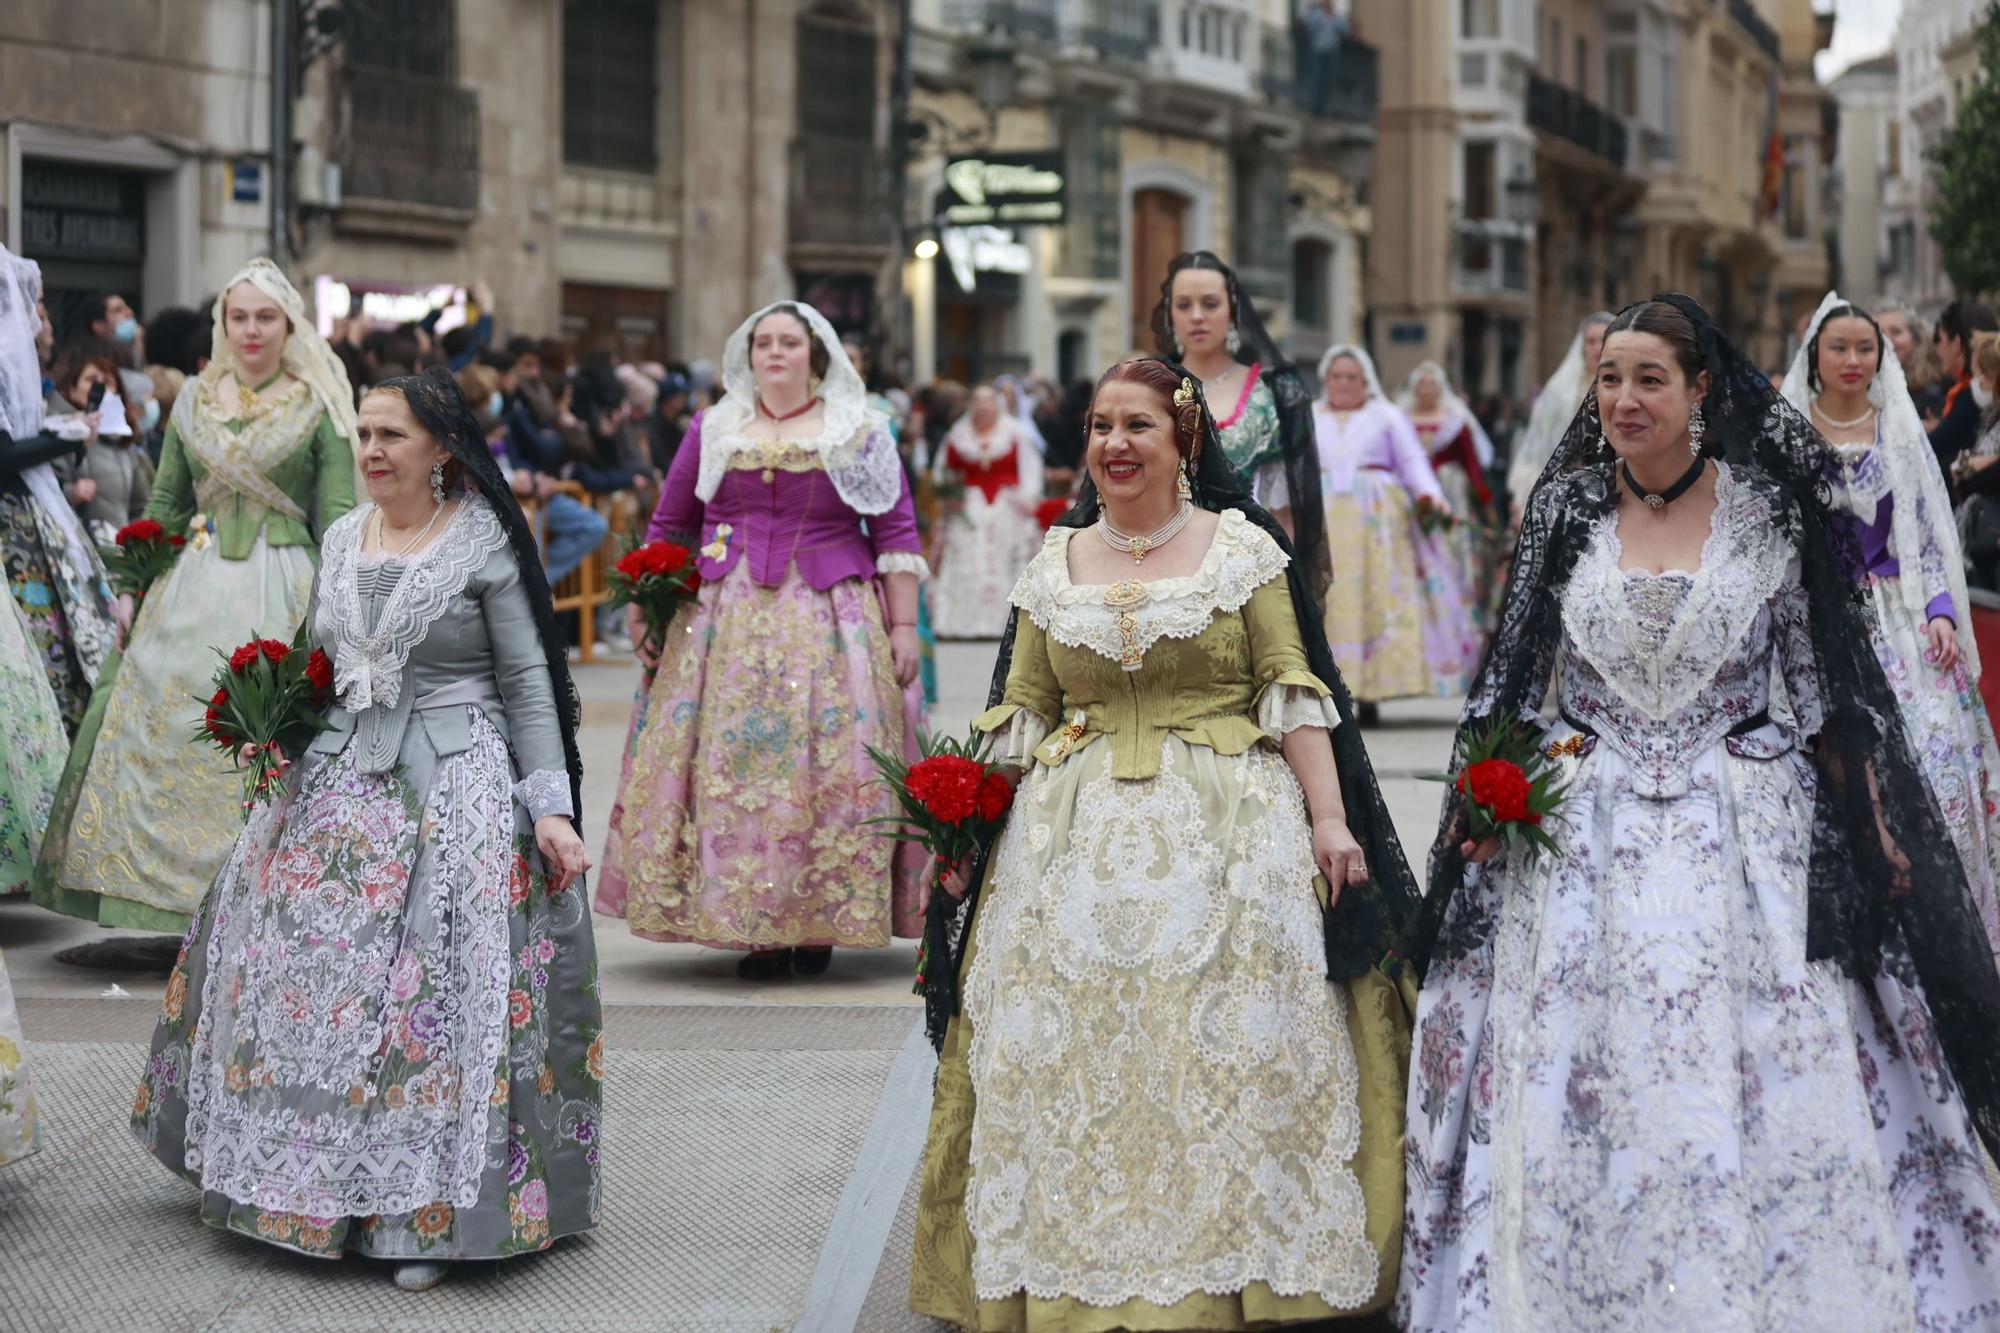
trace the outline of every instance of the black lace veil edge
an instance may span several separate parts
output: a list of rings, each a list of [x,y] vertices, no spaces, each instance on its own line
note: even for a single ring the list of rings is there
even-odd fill
[[[393,390],[402,395],[421,425],[464,467],[464,488],[483,497],[507,534],[543,645],[556,703],[572,797],[573,824],[582,832],[582,767],[578,740],[580,701],[569,667],[566,646],[557,627],[551,590],[544,572],[539,545],[450,370],[434,366],[421,374],[389,379],[371,388]]]
[[[1204,267],[1223,276],[1231,301],[1240,342],[1234,356],[1239,364],[1260,366],[1260,377],[1272,392],[1280,423],[1279,451],[1292,505],[1292,550],[1305,568],[1307,588],[1315,605],[1322,605],[1332,580],[1323,506],[1316,501],[1323,492],[1313,411],[1316,394],[1305,373],[1285,354],[1271,335],[1231,266],[1209,251],[1193,251],[1171,263],[1150,322],[1158,357],[1177,365],[1178,352],[1172,328],[1170,308],[1172,278],[1185,266],[1180,261],[1198,256],[1205,260]]]
[[[1331,734],[1348,826],[1364,853],[1371,878],[1366,885],[1345,887],[1333,909],[1323,915],[1328,977],[1338,981],[1360,976],[1394,954],[1420,901],[1418,886],[1385,803],[1354,714],[1354,702],[1328,646],[1318,608],[1289,540],[1273,517],[1254,500],[1248,482],[1226,461],[1204,400],[1202,411],[1207,440],[1193,478],[1194,503],[1214,513],[1236,508],[1291,556],[1286,575],[1309,667],[1331,690],[1342,722]],[[990,847],[977,860],[971,889],[961,905],[934,893],[924,932],[928,969],[923,980],[927,1030],[934,1046],[941,1046],[949,1020],[959,1011],[959,985],[970,924],[991,862]],[[1013,611],[1002,639],[988,697],[989,708],[1003,703],[1019,615]],[[1094,483],[1086,479],[1078,500],[1058,523],[1080,529],[1098,521],[1099,503]],[[1177,374],[1187,374],[1176,363],[1168,362]]]
[[[1849,571],[1860,568],[1853,525],[1832,503],[1827,448],[1817,431],[1725,337],[1695,300],[1672,293],[1654,299],[1676,307],[1698,330],[1701,358],[1713,381],[1702,407],[1708,424],[1703,453],[1730,464],[1739,485],[1761,489],[1798,559],[1824,722],[1807,749],[1815,773],[1807,897],[1807,953],[1810,960],[1834,962],[1853,979],[1886,976],[1922,987],[1942,1052],[1983,1141],[2000,1153],[2000,975],[1965,872],[1900,720],[1898,705],[1874,652],[1864,590]],[[1470,728],[1489,718],[1540,714],[1561,637],[1561,590],[1596,525],[1616,506],[1615,457],[1603,437],[1594,396],[1588,395],[1529,497],[1502,616],[1470,694],[1454,744],[1452,770],[1462,765]],[[1429,887],[1404,949],[1420,975],[1436,960],[1460,958],[1488,945],[1494,922],[1472,910],[1450,911],[1467,869],[1461,854],[1463,799],[1448,785],[1428,869]]]

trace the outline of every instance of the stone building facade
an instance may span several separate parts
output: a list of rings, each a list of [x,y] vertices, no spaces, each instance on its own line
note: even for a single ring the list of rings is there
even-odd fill
[[[1583,316],[1663,289],[1694,293],[1762,359],[1783,355],[1793,310],[1816,303],[1828,279],[1821,198],[1824,93],[1812,79],[1811,59],[1830,37],[1831,25],[1801,0],[1356,0],[1361,22],[1383,47],[1382,162],[1397,164],[1378,188],[1370,299],[1385,378],[1429,357],[1448,364],[1467,391],[1532,392],[1559,361]]]
[[[1123,355],[1154,349],[1148,325],[1169,260],[1181,251],[1206,247],[1228,260],[1286,352],[1310,365],[1327,345],[1363,335],[1366,250],[1372,226],[1367,194],[1375,133],[1377,53],[1364,34],[1351,29],[1329,49],[1315,48],[1295,23],[1293,0],[1037,0],[1004,4],[973,0],[914,0],[912,147],[906,179],[905,231],[915,244],[904,270],[913,376],[978,380],[1033,369],[1065,380],[1092,375]],[[989,156],[1050,167],[1063,178],[1064,214],[1059,224],[956,227],[939,207],[948,166]]]
[[[10,0],[0,6],[0,241],[42,264],[52,312],[65,335],[72,307],[93,291],[118,291],[142,311],[200,301],[250,257],[270,250],[270,0],[155,0],[139,22],[125,0]]]

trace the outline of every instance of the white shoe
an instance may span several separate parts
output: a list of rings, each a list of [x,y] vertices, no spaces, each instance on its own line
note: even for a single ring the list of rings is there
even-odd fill
[[[441,1283],[449,1272],[449,1265],[443,1262],[418,1261],[399,1263],[394,1270],[394,1283],[402,1290],[413,1292],[425,1291]]]

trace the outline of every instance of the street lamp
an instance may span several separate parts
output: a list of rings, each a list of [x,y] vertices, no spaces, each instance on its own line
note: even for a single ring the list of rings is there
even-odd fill
[[[1017,82],[1016,52],[1012,43],[989,36],[974,41],[967,50],[967,57],[972,69],[974,95],[977,102],[987,115],[990,134],[996,133],[1000,111],[1014,102]]]
[[[921,261],[928,261],[934,259],[939,252],[939,244],[937,240],[927,236],[917,242],[914,248],[914,257]]]

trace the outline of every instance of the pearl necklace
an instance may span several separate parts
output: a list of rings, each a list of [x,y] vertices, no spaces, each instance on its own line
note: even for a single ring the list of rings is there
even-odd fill
[[[1859,427],[1876,415],[1877,409],[1872,405],[1868,406],[1864,412],[1850,420],[1842,420],[1832,417],[1817,401],[1814,406],[1816,412],[1825,424],[1837,430],[1845,430]]]
[[[1156,530],[1142,536],[1131,536],[1118,531],[1107,518],[1101,517],[1097,526],[1101,539],[1113,549],[1131,555],[1135,564],[1142,563],[1148,553],[1172,540],[1191,520],[1195,507],[1184,500],[1176,513]]]
[[[382,510],[378,507],[375,514],[375,533],[377,552],[391,559],[403,559],[431,532],[446,505],[440,504],[434,508],[428,520],[404,546],[400,551],[390,553],[387,548],[384,531],[384,519]]]

